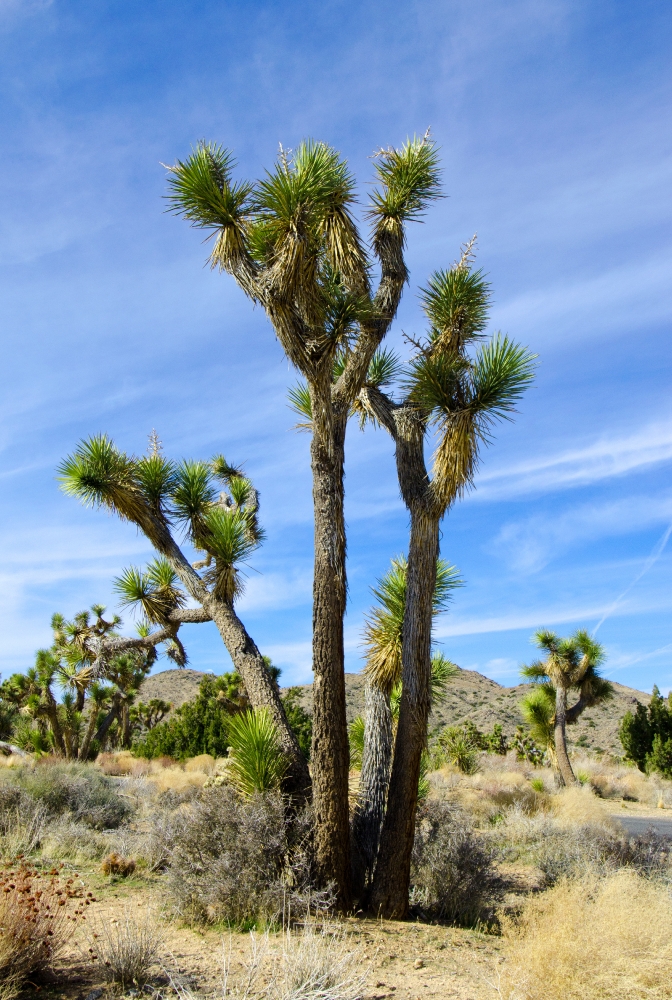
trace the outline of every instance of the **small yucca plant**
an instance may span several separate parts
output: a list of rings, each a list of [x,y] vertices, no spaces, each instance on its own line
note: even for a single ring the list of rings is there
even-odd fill
[[[249,797],[256,792],[265,792],[279,787],[288,768],[288,759],[282,749],[278,730],[267,709],[244,711],[233,717],[229,722],[230,762],[228,772],[233,783],[244,796]]]

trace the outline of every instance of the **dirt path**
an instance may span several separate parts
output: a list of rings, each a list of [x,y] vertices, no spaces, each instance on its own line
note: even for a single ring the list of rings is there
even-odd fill
[[[394,998],[401,1000],[426,1000],[448,997],[458,1000],[491,1000],[501,946],[500,938],[470,930],[408,922],[388,922],[353,918],[344,922],[343,926],[366,971],[365,997],[371,1000]],[[103,922],[111,922],[132,914],[144,921],[148,912],[159,914],[163,909],[159,878],[144,884],[139,881],[111,884],[95,874],[83,872],[80,877],[96,892],[98,902],[92,910],[87,928],[72,945],[62,960],[57,981],[40,985],[40,1000],[82,1000],[94,988],[104,985],[100,967],[87,959],[88,935]],[[207,928],[191,928],[166,919],[163,923],[162,965],[165,971],[200,994],[221,997],[224,962],[228,960],[231,980],[243,977],[250,951],[250,935]],[[268,962],[272,963],[282,952],[283,938],[280,932],[268,935]],[[29,987],[25,997],[35,996],[34,988]]]

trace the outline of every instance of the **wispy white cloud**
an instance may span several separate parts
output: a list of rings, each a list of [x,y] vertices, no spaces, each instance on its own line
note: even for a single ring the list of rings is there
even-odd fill
[[[659,496],[634,495],[617,501],[582,504],[565,511],[532,516],[504,524],[488,550],[502,557],[516,571],[525,573],[538,572],[554,557],[578,543],[595,542],[606,537],[630,534],[663,523],[669,523],[672,518],[672,493]]]
[[[455,636],[465,636],[539,628],[567,623],[580,622],[584,623],[589,627],[592,622],[598,620],[610,606],[603,603],[589,605],[559,606],[551,604],[523,610],[513,610],[496,616],[466,619],[453,618],[436,626],[436,639],[443,639]],[[660,594],[653,598],[649,596],[639,601],[632,600],[620,607],[619,615],[628,615],[663,612],[672,610],[672,595]]]
[[[647,425],[632,433],[616,437],[602,436],[597,440],[580,448],[569,449],[549,456],[542,456],[479,474],[476,481],[477,488],[472,497],[477,500],[497,500],[582,486],[625,475],[672,460],[672,421],[662,421]]]

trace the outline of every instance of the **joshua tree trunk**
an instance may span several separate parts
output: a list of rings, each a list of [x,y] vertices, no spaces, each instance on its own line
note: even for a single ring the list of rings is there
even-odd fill
[[[558,773],[562,785],[569,786],[576,784],[576,779],[567,753],[566,736],[567,690],[560,684],[556,685],[556,705],[554,731],[555,754],[557,759]]]
[[[360,778],[358,800],[353,823],[354,856],[353,861],[354,894],[362,901],[364,895],[371,882],[378,852],[381,831],[386,805],[392,755],[392,716],[389,693],[369,681],[365,688],[365,730],[363,758]]]
[[[254,708],[267,708],[278,730],[282,747],[288,757],[290,764],[285,786],[295,798],[304,799],[310,795],[311,781],[307,763],[301,751],[296,737],[289,725],[277,687],[270,675],[260,652],[231,605],[215,598],[208,598],[204,605],[206,611],[212,616],[236,669],[240,673],[250,702]]]
[[[412,512],[407,577],[407,592],[402,645],[402,694],[385,818],[382,831],[372,895],[372,908],[376,913],[389,918],[403,918],[408,914],[411,858],[415,831],[415,820],[422,753],[426,745],[428,719],[431,707],[431,656],[432,602],[436,579],[436,565],[439,551],[438,522],[436,515],[414,505]]]
[[[90,700],[89,709],[89,717],[83,741],[79,750],[79,760],[88,760],[89,752],[96,728],[98,712],[98,708],[94,702]]]
[[[311,781],[307,763],[300,749],[297,739],[288,722],[278,689],[270,676],[261,654],[236,613],[232,604],[211,593],[173,539],[168,528],[146,511],[138,520],[138,524],[157,550],[165,557],[189,594],[202,607],[191,612],[181,610],[174,618],[176,623],[213,620],[237,670],[241,676],[253,708],[267,708],[277,727],[282,746],[288,756],[289,764],[286,787],[294,797],[306,799],[310,794]],[[158,640],[152,636],[153,644]]]
[[[323,882],[336,881],[339,909],[347,910],[351,903],[348,786],[349,761],[343,660],[343,620],[346,602],[345,555],[345,531],[343,509],[343,450],[346,423],[330,429],[327,421],[316,419],[311,447],[314,512],[313,654],[314,692],[312,752],[313,801],[316,823],[316,849],[318,866]],[[323,407],[331,409],[330,386]]]

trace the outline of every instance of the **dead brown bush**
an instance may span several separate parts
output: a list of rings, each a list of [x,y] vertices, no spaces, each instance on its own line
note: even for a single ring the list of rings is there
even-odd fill
[[[120,855],[112,851],[102,862],[101,869],[104,874],[108,876],[127,877],[135,872],[136,866],[135,860]]]
[[[40,972],[49,967],[71,937],[73,925],[84,919],[85,909],[94,899],[91,893],[84,893],[83,888],[77,886],[75,878],[62,879],[54,869],[47,874],[40,872],[21,859],[14,865],[3,868],[0,873],[0,980],[2,984],[1,997],[6,1000],[16,994],[26,977]]]

